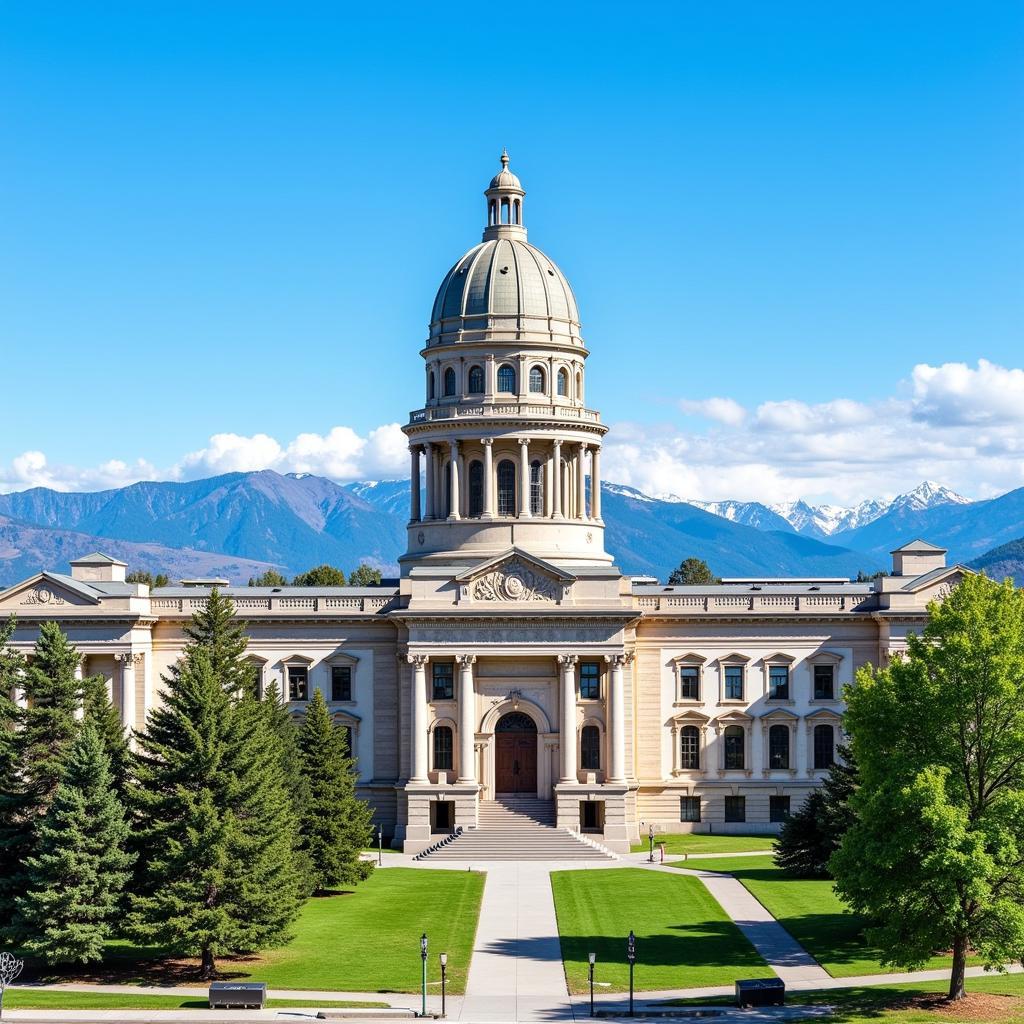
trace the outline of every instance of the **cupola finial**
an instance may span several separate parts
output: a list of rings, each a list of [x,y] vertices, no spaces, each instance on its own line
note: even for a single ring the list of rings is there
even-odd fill
[[[509,163],[509,158],[506,147],[503,147],[503,150],[500,159],[503,169],[507,170]]]
[[[523,224],[522,206],[525,193],[519,179],[509,168],[509,154],[504,146],[500,157],[501,169],[492,179],[486,192],[488,217],[483,239],[502,237],[512,237],[525,238],[526,234]]]

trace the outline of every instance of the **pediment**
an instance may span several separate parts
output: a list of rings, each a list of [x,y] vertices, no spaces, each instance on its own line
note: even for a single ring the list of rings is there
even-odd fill
[[[475,601],[502,602],[559,602],[566,596],[575,576],[546,561],[515,548],[503,554],[479,564],[454,578],[463,597]]]
[[[75,606],[94,606],[100,604],[100,599],[91,588],[58,577],[54,574],[43,572],[0,593],[0,609],[7,611],[23,611],[30,613],[64,609]]]
[[[784,720],[791,721],[798,720],[800,716],[797,714],[784,708],[774,708],[764,712],[759,716],[763,721],[768,720]]]
[[[904,592],[918,594],[929,599],[935,598],[942,599],[948,596],[952,589],[968,574],[973,574],[973,570],[961,565],[955,565],[939,570],[934,570],[912,581],[902,588]]]

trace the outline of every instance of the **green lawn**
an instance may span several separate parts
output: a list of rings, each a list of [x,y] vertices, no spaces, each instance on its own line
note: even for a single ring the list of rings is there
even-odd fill
[[[464,991],[484,886],[483,873],[415,869],[398,867],[378,870],[351,892],[308,900],[293,928],[294,937],[288,945],[252,956],[217,959],[218,974],[228,979],[265,981],[271,988],[366,992],[418,992],[421,976],[420,937],[425,931],[429,939],[428,980],[439,990],[440,972],[438,953],[448,952],[448,988],[454,995]],[[97,981],[128,984],[195,983],[195,967],[168,957],[160,949],[136,947],[125,941],[110,942],[102,965],[94,968],[58,968],[43,973],[41,981]]]
[[[628,988],[626,937],[632,928],[637,938],[636,990],[645,990],[729,984],[739,978],[773,977],[773,973],[697,879],[635,868],[552,872],[551,876],[564,965],[571,992],[587,991],[588,951],[597,952],[596,981],[611,983],[598,991],[621,991]]]
[[[3,1002],[6,1009],[208,1009],[208,1001],[204,998],[193,996],[111,994],[100,992],[77,992],[41,989],[14,988],[8,989]],[[323,1001],[312,1005],[308,1000],[268,999],[266,1005],[270,1008],[294,1008],[315,1006],[319,1008],[350,1008],[387,1007],[386,1002]]]
[[[711,835],[687,833],[665,834],[656,836],[655,843],[664,843],[666,854],[735,853],[754,851],[772,851],[777,837],[768,835]],[[649,841],[645,840],[632,848],[632,852],[649,852]]]
[[[777,868],[768,857],[719,858],[702,866],[706,869],[731,873],[738,879],[833,977],[843,977],[891,972],[897,968],[881,966],[878,951],[864,939],[865,919],[851,912],[834,892],[832,881],[797,879]],[[949,957],[935,957],[923,969],[941,969],[950,967]]]
[[[819,990],[787,994],[787,1004],[804,1006],[831,1005],[836,1011],[824,1020],[838,1024],[858,1024],[862,1022],[887,1020],[895,1024],[935,1024],[960,1015],[941,1005],[934,1010],[919,1008],[903,1008],[913,996],[943,996],[948,988],[948,981],[940,981],[861,987],[838,990]],[[998,1004],[990,1006],[982,1019],[995,1024],[1022,1024],[1024,1017],[1024,974],[968,978],[966,984],[968,995],[983,994],[1006,997],[1001,1013]],[[664,1001],[663,1006],[734,1005],[729,998],[681,999]]]

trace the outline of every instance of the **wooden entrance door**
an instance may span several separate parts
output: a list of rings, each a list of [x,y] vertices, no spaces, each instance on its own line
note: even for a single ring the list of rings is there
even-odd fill
[[[505,794],[537,794],[537,730],[531,718],[521,713],[513,712],[502,717],[495,728],[495,792]]]

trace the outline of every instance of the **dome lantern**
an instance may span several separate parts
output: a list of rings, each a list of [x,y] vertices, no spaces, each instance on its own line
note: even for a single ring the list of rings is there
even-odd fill
[[[483,235],[484,241],[500,238],[516,238],[525,239],[526,231],[523,225],[523,200],[525,193],[517,176],[509,170],[509,156],[504,148],[501,157],[502,170],[492,178],[489,186],[485,192],[487,203],[487,226]]]

